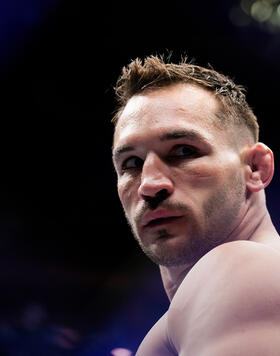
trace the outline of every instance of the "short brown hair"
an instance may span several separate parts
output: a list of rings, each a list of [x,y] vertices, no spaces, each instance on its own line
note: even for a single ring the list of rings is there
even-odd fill
[[[111,122],[116,124],[121,114],[129,99],[133,96],[147,91],[151,91],[179,83],[195,84],[212,92],[218,98],[222,105],[222,110],[217,115],[221,121],[228,122],[229,120],[239,125],[245,125],[251,133],[255,142],[258,141],[259,131],[259,126],[256,117],[246,101],[245,90],[242,86],[235,84],[232,79],[218,72],[211,68],[206,68],[187,62],[187,57],[183,58],[178,64],[171,63],[162,56],[156,56],[152,55],[147,57],[143,60],[137,58],[125,67],[123,67],[121,75],[117,81],[115,88],[115,92],[118,105],[117,110]]]

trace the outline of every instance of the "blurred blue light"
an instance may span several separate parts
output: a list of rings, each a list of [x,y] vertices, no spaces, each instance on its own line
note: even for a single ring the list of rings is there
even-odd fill
[[[28,40],[28,38],[37,27],[40,22],[45,20],[55,7],[61,0],[42,0],[38,1],[24,0],[1,0],[0,5],[0,54],[1,52],[0,61],[0,68],[5,64],[12,53],[23,46],[24,46],[24,42]]]

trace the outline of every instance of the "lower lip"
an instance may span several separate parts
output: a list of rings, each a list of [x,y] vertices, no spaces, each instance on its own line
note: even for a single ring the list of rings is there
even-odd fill
[[[147,225],[144,227],[149,228],[153,228],[162,227],[163,225],[167,225],[171,224],[175,222],[176,223],[182,216],[170,217],[157,220],[151,222]]]

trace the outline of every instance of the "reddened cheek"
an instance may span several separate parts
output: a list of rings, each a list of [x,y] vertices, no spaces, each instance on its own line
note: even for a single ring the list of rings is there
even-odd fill
[[[217,172],[207,165],[200,164],[198,165],[189,165],[182,175],[181,171],[180,175],[183,180],[188,181],[191,183],[196,185],[199,184],[210,182],[216,179],[216,176],[218,176]]]
[[[227,159],[219,159],[204,161],[197,162],[197,164],[189,165],[185,171],[184,178],[191,186],[199,189],[202,188],[209,188],[217,186],[226,182],[230,182],[238,173],[241,174],[241,168],[240,161],[236,159],[236,157],[232,155],[228,155]]]
[[[190,170],[189,173],[190,178],[193,179],[206,180],[213,179],[214,174],[215,176],[214,172],[209,171],[209,169],[203,169],[203,167],[200,168],[196,169],[194,169]]]

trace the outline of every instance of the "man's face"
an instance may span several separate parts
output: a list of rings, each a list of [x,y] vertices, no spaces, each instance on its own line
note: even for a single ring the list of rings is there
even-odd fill
[[[212,94],[203,89],[192,85],[178,84],[173,86],[135,96],[130,99],[120,117],[115,130],[113,158],[118,177],[118,193],[128,221],[135,237],[144,252],[155,262],[162,265],[171,266],[193,263],[212,248],[228,240],[242,217],[245,197],[245,185],[242,164],[237,147],[233,142],[233,132],[218,125],[215,115],[219,108],[219,103]]]

